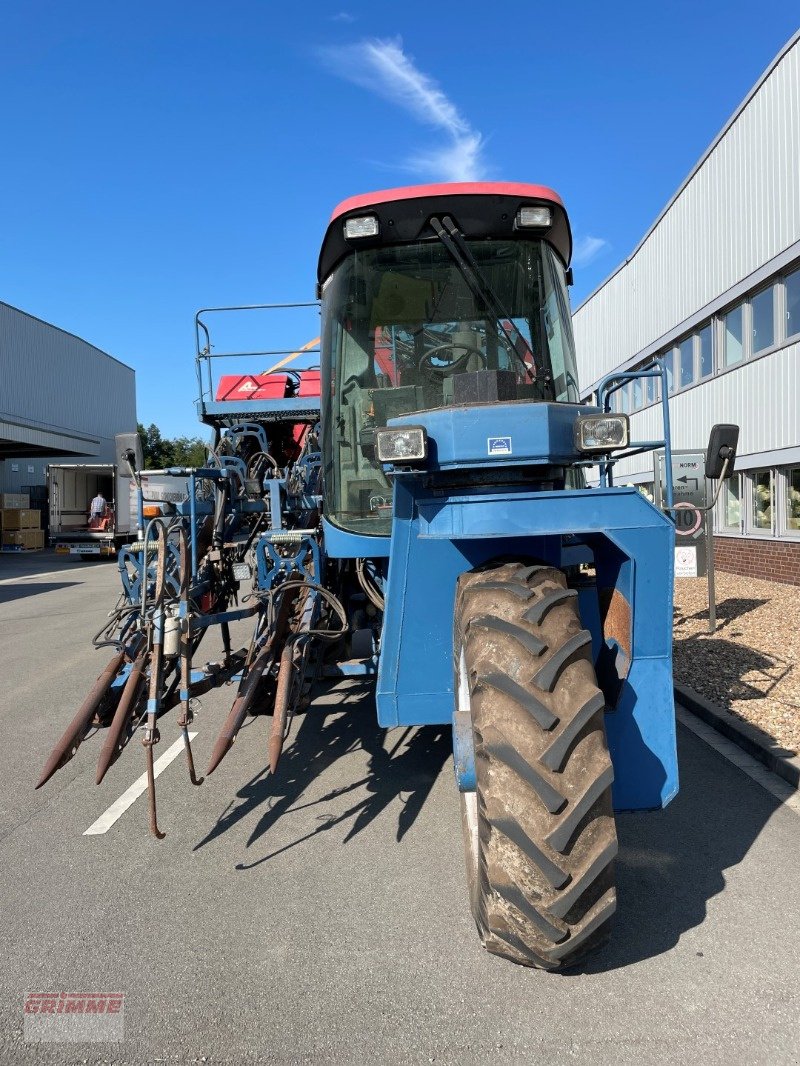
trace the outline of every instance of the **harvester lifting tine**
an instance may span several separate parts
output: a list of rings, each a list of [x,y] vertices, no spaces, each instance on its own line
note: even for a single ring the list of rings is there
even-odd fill
[[[42,787],[58,769],[72,758],[83,740],[98,707],[125,661],[126,653],[123,648],[111,660],[96,681],[81,707],[54,748],[45,766],[35,789]]]
[[[190,778],[193,785],[198,786],[203,783],[204,777],[197,779],[188,728],[193,719],[191,704],[192,639],[190,631],[190,620],[188,594],[189,572],[189,552],[185,530],[181,529],[179,535],[180,571],[181,575],[179,613],[180,631],[181,669],[181,687],[180,691],[181,711],[178,722],[183,738]]]
[[[236,698],[214,746],[206,775],[213,772],[230,749],[236,739],[239,730],[258,690],[259,684],[264,674],[272,665],[276,658],[274,647],[287,622],[292,606],[293,598],[288,595],[282,595],[276,618],[270,624],[269,631],[240,684]],[[248,653],[248,658],[261,639],[258,630]]]
[[[158,839],[163,839],[167,835],[160,831],[157,824],[153,748],[160,738],[156,722],[160,704],[160,690],[162,686],[164,610],[162,602],[166,567],[166,534],[162,526],[158,540],[155,597],[155,603],[152,615],[152,645],[149,696],[147,704],[147,714],[142,744],[145,748],[149,805],[150,827],[152,834]]]
[[[267,645],[256,657],[241,684],[236,698],[214,746],[206,773],[207,777],[213,772],[233,745],[241,726],[258,689],[259,682],[271,663],[270,645]]]
[[[275,773],[294,715],[299,694],[294,692],[294,682],[303,672],[310,633],[299,627],[308,624],[307,604],[309,594],[303,583],[298,582],[297,595],[293,598],[294,622],[293,631],[287,636],[281,652],[279,669],[277,678],[274,708],[268,745],[269,773]]]
[[[111,724],[108,729],[105,741],[98,760],[96,775],[96,784],[100,785],[106,773],[121,751],[120,741],[123,731],[132,716],[145,680],[145,675],[148,652],[143,648],[133,663],[124,687]]]
[[[275,774],[282,751],[292,684],[294,642],[287,641],[282,650],[277,680],[275,701],[268,747],[269,772]]]
[[[146,765],[148,789],[149,813],[149,819],[150,829],[153,836],[160,840],[165,838],[166,834],[159,830],[157,822],[154,767],[153,754],[153,746],[151,744],[146,747]]]

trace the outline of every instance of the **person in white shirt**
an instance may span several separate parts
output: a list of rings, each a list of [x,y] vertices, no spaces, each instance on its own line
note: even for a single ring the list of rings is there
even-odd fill
[[[97,495],[91,500],[90,507],[90,519],[101,518],[105,517],[106,513],[106,502],[101,492],[98,491]]]

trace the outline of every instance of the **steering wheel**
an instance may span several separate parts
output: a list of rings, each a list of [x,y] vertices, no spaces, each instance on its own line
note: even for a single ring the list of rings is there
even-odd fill
[[[418,366],[418,370],[442,377],[450,376],[463,368],[469,360],[470,356],[475,355],[480,359],[482,369],[487,367],[486,358],[484,354],[477,346],[466,343],[454,342],[449,342],[435,346],[427,351],[420,360]],[[437,366],[432,362],[432,358],[445,351],[453,352],[457,349],[463,350],[464,354],[457,358],[452,358],[445,366]]]

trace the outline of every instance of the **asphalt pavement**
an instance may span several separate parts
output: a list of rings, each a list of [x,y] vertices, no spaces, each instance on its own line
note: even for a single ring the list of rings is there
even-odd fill
[[[800,852],[798,815],[687,730],[680,729],[681,793],[665,812],[619,816],[618,911],[613,941],[578,974],[554,975],[517,967],[483,952],[469,914],[449,729],[378,730],[369,687],[349,684],[323,691],[297,722],[275,779],[264,776],[269,721],[253,717],[218,770],[199,787],[191,786],[182,754],[168,765],[157,782],[162,842],[149,836],[143,795],[102,835],[83,834],[145,770],[141,744],[131,743],[99,788],[93,784],[99,737],[87,739],[75,758],[37,793],[33,788],[45,759],[109,656],[89,644],[117,596],[116,566],[108,562],[71,562],[40,555],[35,562],[0,558],[0,660],[2,664],[0,772],[0,891],[3,947],[0,968],[0,1062],[461,1063],[494,1062],[713,1063],[796,1063],[800,1057]],[[24,1003],[29,992],[124,993],[124,1039],[119,1044],[26,1041]],[[195,725],[197,769],[203,769],[234,694],[226,688],[203,697]],[[173,713],[164,720],[159,756],[179,737]]]

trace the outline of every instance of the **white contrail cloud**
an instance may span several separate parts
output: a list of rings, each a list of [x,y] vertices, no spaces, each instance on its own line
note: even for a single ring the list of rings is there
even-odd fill
[[[418,69],[413,60],[403,49],[402,40],[398,39],[368,39],[338,48],[328,47],[320,50],[321,58],[335,74],[387,100],[411,114],[424,125],[434,128],[445,135],[446,143],[420,152],[400,166],[433,178],[449,181],[475,181],[485,177],[486,167],[482,158],[483,138],[462,115],[433,78]]]
[[[572,261],[577,267],[585,266],[595,260],[600,253],[610,246],[608,241],[602,238],[586,235],[576,242],[573,251]]]

